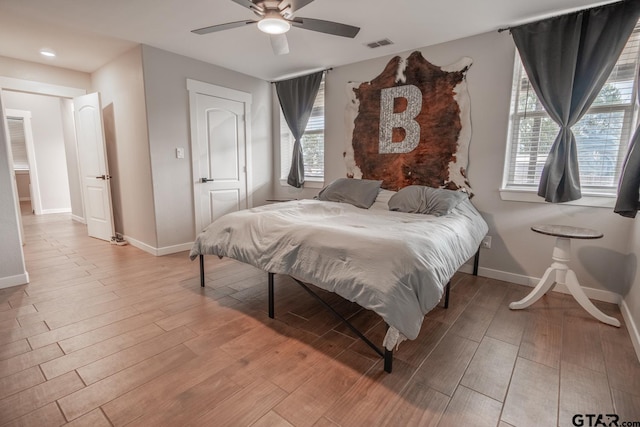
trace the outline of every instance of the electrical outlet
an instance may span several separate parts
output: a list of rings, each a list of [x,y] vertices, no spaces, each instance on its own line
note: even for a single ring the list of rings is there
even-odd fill
[[[489,249],[491,248],[492,238],[491,236],[485,236],[482,241],[481,243],[481,247],[484,248]]]
[[[180,147],[176,148],[176,158],[181,159],[185,158],[184,157],[184,148]]]

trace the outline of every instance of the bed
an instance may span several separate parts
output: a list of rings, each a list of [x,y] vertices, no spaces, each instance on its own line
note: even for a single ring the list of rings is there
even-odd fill
[[[439,303],[452,276],[463,264],[477,253],[481,241],[488,229],[485,222],[464,193],[441,190],[445,196],[434,197],[431,187],[411,186],[397,192],[381,190],[374,184],[368,195],[361,188],[366,180],[345,179],[343,185],[359,187],[357,191],[340,189],[329,194],[330,185],[321,192],[318,200],[298,200],[272,204],[236,212],[223,216],[208,226],[198,235],[190,253],[190,259],[200,258],[202,264],[204,255],[227,257],[255,266],[269,273],[270,298],[269,313],[273,318],[272,286],[274,273],[289,275],[301,285],[310,284],[335,293],[380,315],[389,327],[383,343],[386,370],[391,371],[390,353],[403,339],[414,339],[418,336],[425,314]],[[363,195],[372,200],[360,203]],[[204,286],[204,275],[201,267],[201,282]]]

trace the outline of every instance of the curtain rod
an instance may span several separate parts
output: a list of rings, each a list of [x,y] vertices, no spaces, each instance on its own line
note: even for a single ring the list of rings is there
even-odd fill
[[[554,15],[544,18],[535,19],[531,21],[516,25],[497,29],[498,33],[501,33],[505,31],[509,31],[513,28],[549,19],[552,19],[571,14],[575,13],[579,13],[592,10],[609,6],[615,3],[623,2],[628,0],[623,0],[619,1],[611,1],[588,8],[583,9],[579,9],[563,13],[556,15]]]
[[[311,72],[312,73],[304,74],[292,75],[283,79],[272,81],[269,82],[272,84],[274,84],[280,81],[283,81],[312,74],[321,71],[326,73],[333,70],[332,66],[331,68],[322,69]]]

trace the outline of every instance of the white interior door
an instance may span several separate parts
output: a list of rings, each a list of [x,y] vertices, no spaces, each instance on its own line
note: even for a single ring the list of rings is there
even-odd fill
[[[222,215],[248,207],[247,196],[247,184],[246,153],[247,147],[246,114],[247,104],[245,99],[234,100],[201,93],[191,93],[192,135],[192,155],[194,167],[194,192],[196,232],[200,231],[207,225]]]
[[[100,99],[98,92],[74,98],[74,112],[80,168],[82,191],[84,200],[85,216],[89,236],[109,241],[115,234],[113,220],[109,170],[108,168]]]

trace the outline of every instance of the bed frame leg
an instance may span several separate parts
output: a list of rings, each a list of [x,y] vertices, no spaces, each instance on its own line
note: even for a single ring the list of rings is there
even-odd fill
[[[274,317],[274,273],[269,272],[268,275],[268,312],[269,318],[273,319]]]
[[[384,371],[388,373],[392,373],[393,355],[393,351],[385,348],[384,355]]]
[[[204,257],[201,253],[199,256],[200,272],[200,281],[201,287],[205,287],[205,283],[204,264]]]
[[[478,250],[476,253],[474,257],[473,274],[475,276],[479,275],[478,274],[479,259],[480,253],[480,248],[478,248]]]
[[[451,281],[449,281],[445,287],[445,295],[444,308],[447,309],[449,305],[450,289],[451,285]]]

